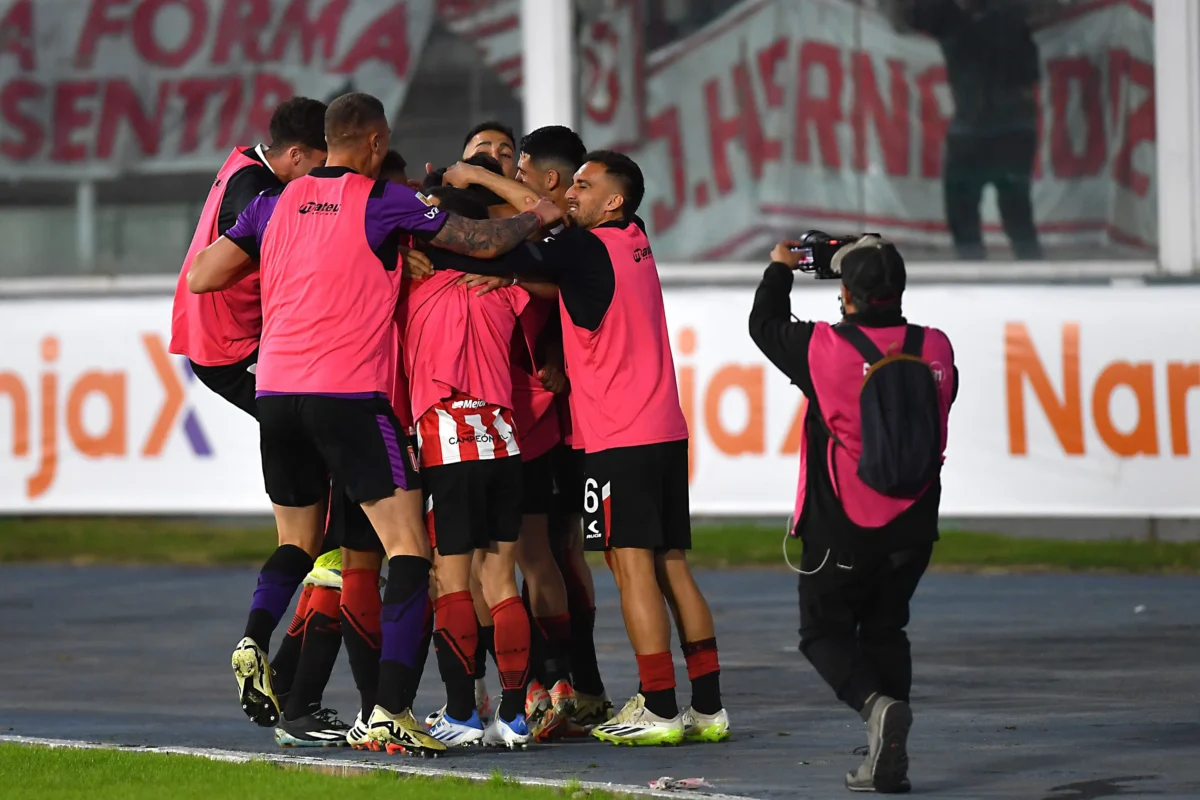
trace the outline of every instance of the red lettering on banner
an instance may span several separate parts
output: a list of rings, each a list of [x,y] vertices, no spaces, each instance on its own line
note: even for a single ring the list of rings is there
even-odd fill
[[[109,11],[128,8],[131,0],[93,0],[78,44],[76,56],[76,66],[87,69],[93,66],[97,43],[103,36],[120,34],[127,28],[129,16],[123,18],[110,15]]]
[[[77,130],[89,126],[95,116],[91,108],[80,108],[77,102],[97,95],[100,84],[96,81],[73,81],[60,83],[56,86],[53,107],[53,148],[50,157],[56,161],[70,163],[84,160],[88,154],[86,145],[74,141],[73,135]]]
[[[135,136],[142,156],[153,156],[158,154],[162,136],[163,118],[167,105],[167,96],[171,88],[170,82],[159,83],[153,113],[147,114],[143,109],[138,95],[127,80],[117,79],[106,83],[96,147],[96,157],[106,159],[112,156],[118,128],[122,120],[127,121]]]
[[[917,76],[916,82],[920,103],[921,137],[920,174],[923,179],[936,179],[941,177],[943,146],[949,127],[950,117],[942,112],[937,92],[938,88],[946,84],[946,70],[944,65],[936,65],[926,69]]]
[[[725,118],[721,114],[720,85],[718,79],[712,79],[705,84],[706,107],[709,125],[711,153],[715,179],[719,195],[725,195],[733,191],[733,181],[728,162],[727,147],[730,142],[740,137],[755,180],[762,179],[765,161],[770,159],[779,160],[783,145],[777,140],[769,140],[764,136],[749,70],[743,62],[733,66],[733,79],[735,99],[737,110],[734,116]]]
[[[3,40],[0,44],[0,56],[11,54],[16,56],[21,70],[32,71],[36,69],[36,61],[33,32],[33,12],[31,0],[18,0],[0,20],[0,31],[4,32]]]
[[[295,94],[292,84],[286,80],[274,74],[261,73],[254,76],[253,95],[249,111],[246,116],[246,124],[239,138],[243,142],[248,142],[264,140],[268,134],[270,122],[275,107]]]
[[[133,16],[133,36],[135,48],[144,60],[161,67],[176,68],[183,66],[193,57],[204,42],[208,21],[208,8],[204,0],[145,0],[137,8]],[[187,35],[184,41],[173,51],[163,47],[155,37],[155,24],[159,13],[165,6],[180,6],[188,13]]]
[[[0,138],[0,153],[15,162],[31,158],[39,153],[45,141],[45,134],[37,118],[24,112],[20,105],[23,101],[39,98],[45,93],[43,89],[37,82],[20,79],[8,82],[0,93],[0,115],[9,127],[16,129],[21,134],[19,139]]]
[[[210,99],[224,91],[230,84],[230,78],[190,78],[178,82],[177,93],[184,100],[183,127],[178,153],[185,154],[195,152],[199,143],[199,132],[209,105]]]
[[[658,199],[653,205],[652,211],[653,225],[658,232],[669,230],[677,221],[686,201],[686,174],[678,107],[672,106],[647,121],[647,137],[650,142],[666,140],[667,152],[671,167],[673,198],[670,203]]]
[[[236,45],[241,45],[242,57],[237,60],[260,64],[265,59],[258,40],[259,34],[271,23],[271,12],[269,0],[226,0],[218,25],[216,39],[211,59],[211,64],[225,64],[229,62],[231,52]]]
[[[838,147],[836,126],[843,121],[841,101],[844,77],[840,50],[834,45],[816,41],[807,41],[801,46],[799,64],[799,94],[796,107],[795,158],[799,163],[811,164],[809,125],[815,126],[823,165],[830,169],[837,170],[841,168],[841,159]],[[816,66],[823,67],[826,77],[826,90],[824,96],[814,96],[811,81],[812,68]]]
[[[1051,165],[1056,177],[1070,179],[1097,175],[1107,157],[1107,142],[1103,117],[1099,69],[1085,56],[1052,60],[1048,65],[1052,112],[1051,129]],[[1083,153],[1077,152],[1067,120],[1075,115],[1067,112],[1074,91],[1077,91],[1086,126]]]
[[[1139,144],[1156,141],[1154,69],[1152,65],[1135,58],[1126,50],[1113,50],[1109,56],[1110,102],[1115,111],[1119,111],[1120,86],[1123,81],[1128,88],[1124,108],[1132,107],[1132,93],[1135,86],[1143,90],[1144,100],[1123,117],[1123,130],[1118,134],[1121,144],[1113,163],[1112,172],[1114,180],[1128,188],[1140,197],[1146,196],[1151,182],[1151,177],[1134,169],[1133,154]]]
[[[887,174],[891,176],[904,176],[908,174],[910,132],[909,111],[909,89],[906,78],[904,61],[889,59],[887,63],[889,69],[892,110],[890,114],[886,111],[880,94],[872,61],[868,52],[853,53],[851,60],[855,90],[851,118],[854,134],[854,168],[865,172],[869,165],[866,119],[869,115],[874,123]]]
[[[309,19],[309,0],[293,0],[281,19],[279,27],[271,46],[269,57],[272,61],[281,61],[292,39],[299,36],[303,61],[306,65],[312,62],[314,52],[319,42],[321,49],[321,57],[326,62],[332,62],[343,17],[347,9],[349,0],[330,0],[315,19]]]
[[[759,52],[757,59],[760,78],[764,86],[765,96],[768,108],[779,108],[783,106],[785,101],[785,94],[784,89],[777,80],[777,70],[779,64],[787,59],[789,54],[789,42],[784,39],[779,39]]]
[[[374,60],[378,60],[390,65],[398,78],[407,76],[410,55],[408,46],[406,4],[398,2],[393,8],[376,19],[367,27],[347,52],[343,60],[332,71],[345,74],[353,72],[364,63]]]

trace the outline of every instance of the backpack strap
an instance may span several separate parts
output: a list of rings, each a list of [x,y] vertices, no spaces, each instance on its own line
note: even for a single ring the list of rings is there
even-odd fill
[[[842,322],[832,326],[832,330],[852,345],[869,364],[873,365],[885,357],[879,349],[859,327],[851,323]]]
[[[902,351],[905,355],[914,356],[918,358],[922,358],[926,329],[922,326],[908,324],[907,328]]]

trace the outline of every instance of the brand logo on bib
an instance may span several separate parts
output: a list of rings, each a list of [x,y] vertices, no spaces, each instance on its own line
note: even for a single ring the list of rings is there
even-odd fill
[[[641,248],[636,248],[633,253],[633,258],[636,264],[644,259],[648,259],[652,257],[652,252],[649,246]]]
[[[340,204],[334,203],[325,203],[310,201],[301,206],[298,210],[299,214],[303,215],[312,213],[313,214],[332,215],[337,214],[340,209]]]

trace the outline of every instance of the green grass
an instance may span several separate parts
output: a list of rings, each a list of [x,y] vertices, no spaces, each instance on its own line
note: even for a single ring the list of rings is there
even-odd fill
[[[27,562],[117,563],[203,565],[260,564],[275,546],[275,532],[269,525],[228,526],[201,520],[166,520],[151,518],[26,518],[0,518],[0,563]],[[1034,569],[1069,571],[1104,570],[1138,573],[1175,572],[1200,573],[1200,542],[1176,543],[1140,541],[1068,541],[1015,538],[1000,535],[952,531],[944,533],[934,552],[934,567],[948,569]],[[782,567],[782,525],[739,524],[697,524],[691,561],[701,567]],[[788,545],[794,563],[799,557],[799,543]]]
[[[531,800],[571,797],[565,790],[525,787],[498,776],[482,783],[458,779],[431,779],[405,776],[394,772],[378,771],[335,775],[266,763],[231,764],[189,756],[132,753],[106,750],[72,750],[0,743],[0,797],[27,800],[175,800],[220,800],[224,798],[285,798],[295,800]],[[615,797],[609,793],[589,792],[587,796],[598,800]]]

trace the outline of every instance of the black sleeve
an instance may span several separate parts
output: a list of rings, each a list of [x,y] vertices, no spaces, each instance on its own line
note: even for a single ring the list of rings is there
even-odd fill
[[[266,165],[251,165],[240,170],[230,177],[218,213],[218,234],[222,235],[234,226],[240,213],[263,191],[279,188],[280,182]]]
[[[756,293],[749,320],[749,330],[751,338],[767,358],[791,380],[810,399],[815,398],[808,362],[808,350],[815,326],[812,322],[799,322],[791,319],[790,293],[794,280],[794,272],[785,264],[774,262],[767,267]]]
[[[495,259],[478,259],[433,247],[427,253],[435,267],[492,276],[518,276],[558,284],[565,307],[573,323],[590,331],[597,330],[612,303],[615,290],[615,273],[607,249],[597,236],[579,229],[569,228],[539,243],[525,243],[510,253]]]
[[[963,15],[961,11],[952,0],[909,0],[905,15],[906,22],[914,29],[940,39],[952,33],[961,23]]]
[[[953,384],[951,401],[952,405],[956,401],[959,389],[959,371],[956,365],[953,368]]]

